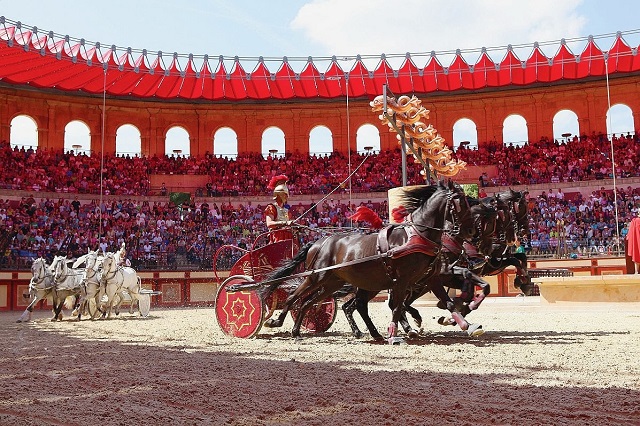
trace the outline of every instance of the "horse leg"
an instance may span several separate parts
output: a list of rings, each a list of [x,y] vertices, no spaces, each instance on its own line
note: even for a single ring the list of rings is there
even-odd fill
[[[54,316],[51,320],[52,321],[62,321],[62,308],[64,304],[65,300],[66,299],[59,297],[57,294],[54,298],[53,306]]]
[[[404,308],[398,320],[405,333],[410,336],[409,337],[413,338],[417,337],[417,333],[411,327],[406,317],[406,313]],[[393,294],[389,293],[388,307],[393,311]]]
[[[294,291],[284,302],[280,314],[275,318],[271,318],[264,322],[264,326],[271,328],[281,327],[283,324],[288,312],[294,303],[299,300],[300,297],[309,292],[313,293],[318,284],[316,280],[312,281],[312,275],[304,280]]]
[[[357,338],[362,338],[364,334],[360,331],[353,317],[353,314],[356,309],[356,296],[355,296],[349,300],[342,305],[342,309],[349,324],[352,330],[352,334]]]
[[[404,308],[406,312],[408,312],[412,317],[417,327],[420,328],[422,327],[422,318],[418,310],[412,306],[407,302],[405,302]]]
[[[368,329],[370,334],[373,339],[379,341],[383,340],[383,336],[379,332],[376,327],[373,323],[369,315],[368,310],[368,303],[378,292],[370,292],[363,290],[359,290],[356,294],[355,300],[355,307]]]
[[[324,300],[333,293],[333,290],[329,290],[327,287],[321,287],[320,289],[311,292],[304,296],[300,304],[300,307],[298,311],[298,315],[296,316],[292,330],[292,337],[299,339],[301,336],[300,329],[305,316],[309,310],[314,304],[322,302]]]
[[[33,294],[33,298],[25,310],[21,315],[16,322],[18,323],[31,321],[32,316],[32,312],[37,302],[45,298],[45,296],[41,297],[37,294]]]
[[[477,309],[485,298],[489,295],[490,291],[490,284],[482,279],[478,276],[474,276],[477,278],[476,286],[477,284],[481,288],[481,292],[474,295],[473,299],[469,305],[469,310],[473,310]]]
[[[397,336],[398,323],[404,312],[404,302],[407,295],[405,286],[399,286],[391,290],[390,297],[390,306],[392,310],[392,319],[388,327],[388,336],[387,340],[390,345],[401,344],[402,339]]]
[[[468,335],[473,336],[477,336],[483,334],[482,326],[478,324],[471,324],[465,319],[463,314],[458,309],[442,285],[437,284],[430,287],[433,293],[451,313],[452,319],[462,330],[467,332]],[[442,324],[446,324],[447,320],[442,318],[438,322]],[[449,319],[448,323],[453,326],[453,322]]]
[[[105,312],[106,314],[106,318],[111,320],[112,316],[115,299],[117,295],[117,288],[112,288],[114,287],[113,285],[111,289],[107,287],[106,292],[107,299]]]
[[[139,303],[138,294],[136,293],[132,293],[130,292],[129,294],[131,298],[131,301],[129,309],[129,312],[132,316],[134,313],[134,309],[137,305],[138,309],[138,313],[139,311]]]

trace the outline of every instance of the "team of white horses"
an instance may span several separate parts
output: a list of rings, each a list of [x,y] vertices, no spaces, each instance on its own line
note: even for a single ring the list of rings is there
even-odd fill
[[[29,285],[30,303],[17,322],[29,321],[34,307],[40,300],[47,299],[52,300],[54,315],[51,321],[62,320],[62,306],[77,306],[72,314],[80,320],[82,315],[87,314],[94,320],[100,312],[102,317],[111,318],[114,311],[118,314],[121,303],[127,299],[127,294],[130,301],[129,313],[133,314],[136,304],[141,315],[147,317],[150,309],[150,296],[154,292],[146,292],[142,287],[140,278],[132,267],[122,266],[125,250],[124,242],[116,253],[108,252],[100,254],[99,251],[91,251],[77,259],[70,268],[69,264],[74,260],[68,260],[66,256],[55,256],[51,264],[47,265],[45,258],[34,259],[31,267],[32,277]]]

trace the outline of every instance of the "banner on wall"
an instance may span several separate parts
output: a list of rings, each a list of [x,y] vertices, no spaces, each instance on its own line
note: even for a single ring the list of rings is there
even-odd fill
[[[176,207],[183,207],[181,206],[185,204],[188,205],[190,204],[191,193],[187,192],[171,192],[169,195],[169,199],[170,203],[174,205]]]

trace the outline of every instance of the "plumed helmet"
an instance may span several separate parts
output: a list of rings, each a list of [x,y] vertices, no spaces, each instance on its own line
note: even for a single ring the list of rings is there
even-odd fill
[[[268,184],[267,188],[273,190],[274,195],[283,194],[289,195],[289,191],[287,186],[288,178],[286,175],[277,175],[272,178]]]

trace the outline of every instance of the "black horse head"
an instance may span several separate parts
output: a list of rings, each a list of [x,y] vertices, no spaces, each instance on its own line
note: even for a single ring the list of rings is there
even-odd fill
[[[487,198],[480,200],[473,198],[469,198],[469,202],[471,206],[471,214],[474,220],[475,236],[473,242],[476,247],[482,254],[489,255],[491,251],[493,240],[497,230],[497,222],[498,216],[497,203],[494,198]]]
[[[474,221],[470,211],[470,205],[462,187],[450,180],[446,182],[440,181],[437,185],[421,186],[406,189],[402,196],[402,205],[411,216],[411,221],[422,226],[438,230],[446,229],[451,233],[466,240],[472,238],[475,234]],[[444,209],[443,215],[433,213]]]

